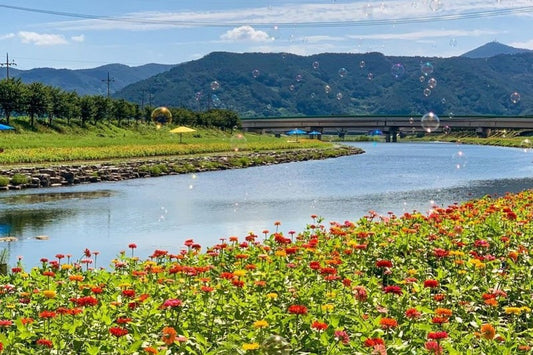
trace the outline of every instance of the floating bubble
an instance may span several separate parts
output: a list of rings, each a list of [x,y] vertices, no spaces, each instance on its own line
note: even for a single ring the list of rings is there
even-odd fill
[[[405,70],[404,66],[400,63],[395,63],[397,64],[393,64],[391,68],[391,74],[397,79],[404,75],[405,71]]]
[[[447,102],[446,98],[442,98],[441,101],[442,104],[445,104]]]
[[[297,74],[295,78],[295,79],[297,82],[301,82],[303,78],[304,77],[300,74]]]
[[[234,133],[230,139],[230,144],[232,149],[236,152],[241,151],[246,149],[247,145],[247,140],[243,133]]]
[[[456,169],[462,169],[466,167],[467,161],[466,156],[463,151],[459,150],[459,151],[455,153],[452,157],[453,165],[454,165]]]
[[[422,84],[424,82],[426,78],[425,77],[424,75],[423,75],[419,77],[419,80]]]
[[[316,95],[313,91],[310,96],[313,100],[314,99],[316,98]]]
[[[338,71],[338,75],[342,78],[346,77],[348,73],[348,70],[345,68],[340,68]]]
[[[412,117],[409,118],[409,122],[412,126],[414,123],[414,118]]]
[[[162,125],[170,123],[172,120],[172,115],[169,109],[165,107],[157,107],[152,111],[151,116],[153,122],[160,127]]]
[[[278,335],[272,335],[266,339],[262,342],[261,347],[263,353],[267,354],[288,355],[292,354],[292,349],[290,344],[287,340],[282,337]]]
[[[510,99],[513,104],[517,104],[520,100],[521,98],[519,93],[518,92],[514,92],[510,95]]]
[[[339,91],[336,95],[336,99],[339,100],[341,100],[343,98],[343,94],[340,92]]]
[[[203,95],[204,94],[200,91],[198,92],[196,92],[195,95],[195,99],[196,101],[200,101],[200,100]]]
[[[423,92],[424,96],[427,97],[431,95],[431,89],[429,88],[425,88]]]
[[[424,62],[426,63],[422,63],[420,69],[423,75],[427,76],[433,73],[434,69],[433,65],[429,62]]]
[[[432,112],[431,112],[424,114],[421,119],[421,125],[424,130],[429,133],[433,132],[434,131],[439,128],[440,122],[440,121],[437,115]]]
[[[289,89],[291,92],[295,90],[295,87],[292,83],[289,87]]]
[[[448,126],[444,126],[443,129],[443,133],[446,135],[450,133],[451,132],[451,128]]]
[[[365,68],[366,64],[365,61],[361,60],[363,61],[360,61],[359,65],[361,69]]]
[[[252,72],[252,77],[255,78],[259,77],[260,75],[260,71],[258,69],[254,69]]]
[[[449,44],[451,47],[455,47],[457,46],[457,42],[456,38],[451,38],[449,42]]]
[[[318,70],[320,65],[318,61],[314,61],[312,65],[313,69]]]
[[[221,101],[219,97],[215,94],[214,93],[211,97],[211,101],[214,107],[220,107],[222,102]]]
[[[220,86],[219,82],[215,80],[216,81],[212,81],[210,85],[211,90],[215,91],[219,89],[220,87]]]
[[[449,115],[448,115],[450,119],[453,119],[455,115],[453,112],[449,112]]]
[[[428,81],[428,87],[432,89],[434,89],[437,85],[437,80],[434,78],[430,78]]]
[[[272,109],[272,105],[271,104],[267,104],[266,108],[268,109],[266,110],[271,110]]]
[[[429,3],[429,8],[433,11],[435,12],[441,10],[443,6],[441,0],[430,0]]]
[[[324,88],[325,93],[328,94],[331,92],[331,87],[329,85],[325,85]]]
[[[373,80],[374,78],[374,74],[372,73],[368,73],[367,77],[369,81],[370,80]]]

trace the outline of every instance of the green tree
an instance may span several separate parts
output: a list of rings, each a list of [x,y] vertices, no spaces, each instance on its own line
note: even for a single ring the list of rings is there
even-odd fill
[[[103,96],[99,95],[96,95],[92,97],[92,101],[94,108],[94,114],[93,118],[95,122],[102,121],[108,117],[109,110],[110,108],[110,104],[111,100]]]
[[[21,111],[23,102],[22,103],[22,98],[24,89],[24,85],[19,78],[11,78],[9,79],[4,79],[0,81],[0,106],[4,112],[6,119],[8,125],[10,122],[10,116],[13,111]]]
[[[48,109],[49,99],[49,92],[48,87],[43,84],[39,82],[34,82],[26,86],[28,87],[25,91],[23,97],[24,97],[25,111],[29,114],[31,122],[31,126],[34,127],[34,120],[35,116],[39,117],[45,115]]]
[[[118,125],[120,125],[121,121],[130,117],[133,115],[133,105],[123,99],[118,99],[120,100],[113,100],[112,102],[113,110],[113,114],[115,118],[118,122]]]
[[[95,112],[95,107],[93,104],[93,98],[90,96],[84,96],[80,98],[79,103],[80,115],[82,123],[83,127],[87,121],[94,118]]]

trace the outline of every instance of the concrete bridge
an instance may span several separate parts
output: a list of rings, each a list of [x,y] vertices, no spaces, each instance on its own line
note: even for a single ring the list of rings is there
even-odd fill
[[[387,141],[396,141],[398,133],[404,132],[409,133],[426,131],[421,125],[421,116],[350,116],[325,116],[291,117],[255,118],[242,119],[243,130],[266,133],[281,133],[296,128],[308,131],[316,130],[324,134],[355,133],[367,132],[373,130],[379,130],[384,134]],[[439,127],[431,132],[442,132],[448,129],[473,129],[481,136],[488,137],[493,129],[516,129],[533,130],[533,117],[487,116],[444,116],[439,118]]]

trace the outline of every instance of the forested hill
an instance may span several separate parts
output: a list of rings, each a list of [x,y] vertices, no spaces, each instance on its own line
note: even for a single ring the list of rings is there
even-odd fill
[[[145,79],[170,69],[174,65],[156,64],[149,64],[133,67],[121,64],[110,64],[94,68],[73,70],[69,69],[41,68],[36,68],[28,70],[19,70],[15,68],[10,68],[10,77],[19,78],[25,83],[40,82],[46,85],[60,88],[66,91],[74,91],[81,95],[107,94],[107,86],[108,72],[110,81],[109,84],[110,93],[113,93],[132,83]],[[0,80],[6,77],[6,70],[0,70]]]
[[[431,110],[440,115],[533,115],[533,52],[508,55],[498,55],[487,58],[454,57],[450,58],[416,57],[388,57],[379,53],[349,54],[329,53],[307,56],[278,53],[238,53],[214,52],[200,59],[180,64],[170,70],[128,86],[116,93],[115,97],[125,98],[138,103],[150,101],[153,105],[181,106],[193,109],[205,109],[211,107],[229,108],[236,111],[243,117],[302,115],[368,114],[412,115],[421,114]]]

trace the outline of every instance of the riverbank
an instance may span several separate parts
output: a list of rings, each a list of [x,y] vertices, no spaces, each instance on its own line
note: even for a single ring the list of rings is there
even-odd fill
[[[0,169],[0,190],[18,190],[28,188],[57,187],[80,184],[127,180],[132,179],[220,170],[224,170],[311,160],[317,160],[364,153],[362,149],[346,146],[336,145],[328,148],[308,148],[274,151],[216,153],[212,154],[171,156],[161,158],[139,159],[133,159],[125,161],[103,161],[96,163],[78,163],[55,165],[37,165],[29,167],[12,167],[5,169]]]

